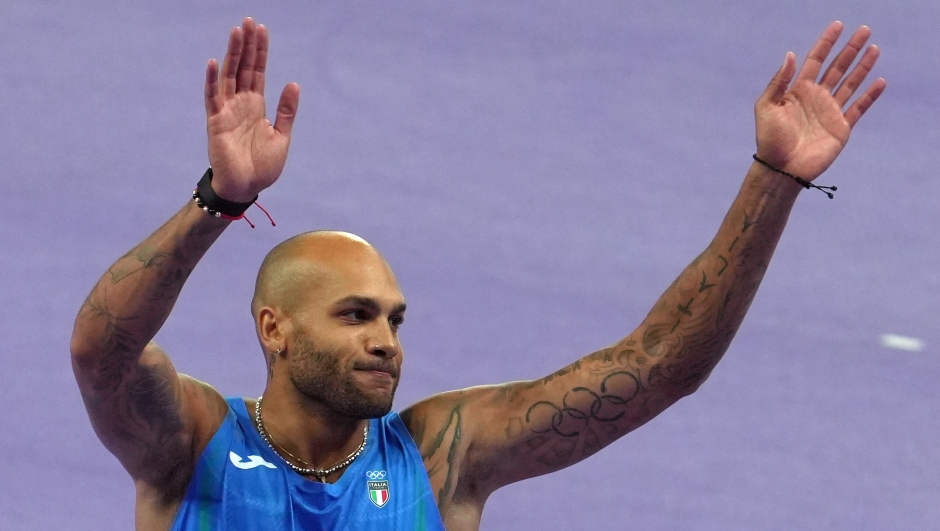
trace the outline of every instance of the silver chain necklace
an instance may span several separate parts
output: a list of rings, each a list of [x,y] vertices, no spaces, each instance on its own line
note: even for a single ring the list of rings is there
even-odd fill
[[[258,397],[255,407],[255,422],[263,439],[271,449],[277,455],[293,470],[300,475],[316,477],[321,483],[326,483],[326,477],[333,473],[346,467],[352,463],[362,452],[365,448],[368,436],[369,425],[368,421],[363,431],[363,439],[359,447],[342,461],[331,467],[324,469],[320,469],[309,463],[295,456],[278,444],[268,432],[265,427],[261,415],[261,407],[262,397]],[[308,468],[301,467],[294,464],[282,456],[281,451],[294,460],[303,464]]]

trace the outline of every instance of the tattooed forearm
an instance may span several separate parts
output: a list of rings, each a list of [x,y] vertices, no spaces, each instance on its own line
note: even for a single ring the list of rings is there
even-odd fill
[[[722,265],[716,274],[717,277],[721,277],[729,265],[729,263],[727,259],[723,256],[719,255],[717,259],[722,262]]]
[[[73,337],[73,353],[85,358],[84,367],[97,369],[99,377],[95,387],[113,389],[116,375],[124,371],[133,360],[128,358],[140,353],[166,319],[185,282],[198,260],[224,228],[225,224],[206,216],[189,204],[147,239],[112,265],[93,289],[77,315]],[[88,358],[96,358],[98,363],[88,363]],[[210,225],[212,230],[207,232],[205,225]]]
[[[143,248],[138,248],[128,253],[112,267],[108,270],[107,275],[112,284],[117,284],[126,278],[138,272],[147,268],[160,266],[171,256],[166,253],[155,252],[151,249]]]
[[[743,217],[741,233],[743,234],[746,231],[753,225],[757,222],[749,218],[748,214],[745,210]]]
[[[642,387],[654,382],[674,393],[683,394],[694,390],[708,374],[728,347],[756,293],[784,225],[795,196],[784,198],[768,191],[753,172],[749,177],[711,244],[679,277],[662,296],[641,327],[643,351],[653,360],[646,369],[640,368],[639,381]]]
[[[503,430],[518,457],[546,467],[536,472],[542,473],[572,464],[649,420],[680,398],[694,391],[708,376],[730,344],[756,292],[783,227],[794,197],[775,192],[771,193],[755,184],[756,176],[751,174],[710,246],[686,268],[661,297],[638,330],[616,346],[595,353],[543,379],[516,386],[500,395],[507,400],[528,399],[519,417],[508,418]]]
[[[717,284],[711,284],[707,283],[707,273],[702,270],[702,279],[699,286],[699,294],[710,288],[714,287]]]

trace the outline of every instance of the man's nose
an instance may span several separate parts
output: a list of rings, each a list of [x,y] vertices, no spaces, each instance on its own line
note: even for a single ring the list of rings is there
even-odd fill
[[[379,329],[372,337],[368,347],[368,353],[386,358],[392,358],[396,356],[400,353],[400,345],[397,336],[389,325],[379,325]]]

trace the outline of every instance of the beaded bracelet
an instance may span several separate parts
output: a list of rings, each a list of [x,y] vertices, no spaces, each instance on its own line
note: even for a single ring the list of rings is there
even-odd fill
[[[808,181],[802,178],[787,172],[772,165],[758,157],[757,154],[753,154],[753,159],[762,165],[771,170],[789,177],[795,180],[798,184],[807,189],[812,188],[818,189],[827,195],[832,200],[834,196],[832,192],[837,190],[837,186],[819,186]]]
[[[199,181],[192,195],[193,199],[197,206],[211,216],[233,221],[243,219],[253,228],[256,226],[245,217],[244,212],[253,204],[262,210],[271,222],[272,226],[276,225],[268,212],[256,202],[258,195],[252,201],[245,203],[240,203],[227,200],[217,195],[211,185],[213,174],[212,168],[210,166]]]
[[[227,200],[217,195],[211,185],[213,174],[212,168],[209,167],[197,184],[196,188],[193,192],[193,198],[197,206],[213,216],[231,220],[241,219],[248,208],[254,203],[258,196],[246,203],[240,203]]]

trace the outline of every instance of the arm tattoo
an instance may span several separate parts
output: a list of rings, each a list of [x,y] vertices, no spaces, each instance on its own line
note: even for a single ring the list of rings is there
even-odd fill
[[[162,351],[142,362],[146,346],[168,316],[186,280],[201,257],[226,225],[207,217],[194,217],[193,205],[189,203],[143,242],[112,265],[93,288],[77,315],[73,337],[73,360],[83,397],[93,424],[102,440],[126,464],[134,468],[137,478],[147,479],[148,475],[166,477],[185,469],[187,441],[180,406],[182,400],[178,375]]]
[[[541,407],[551,415],[550,427],[542,429],[532,428],[532,433],[546,433],[550,431],[562,437],[576,437],[589,425],[592,420],[603,423],[615,422],[625,416],[625,411],[619,411],[619,407],[626,406],[639,390],[639,382],[633,374],[623,371],[616,371],[605,376],[600,384],[600,394],[585,387],[576,387],[566,393],[563,397],[559,406],[549,401],[539,401],[530,406],[526,413],[525,418],[526,423],[530,423],[533,412]],[[608,394],[608,382],[613,378],[619,378],[627,380],[633,390],[632,394],[625,397],[617,394]],[[574,406],[569,404],[569,395],[581,393],[580,402],[587,402],[587,406]],[[567,428],[563,427],[568,419],[572,420]]]
[[[540,473],[555,470],[581,460],[652,418],[678,399],[695,390],[708,376],[729,345],[759,285],[782,226],[775,212],[749,211],[737,201],[713,244],[688,267],[666,291],[645,321],[639,341],[629,338],[614,347],[599,351],[540,380],[519,386],[502,394],[505,400],[512,400],[538,385],[544,388],[525,406],[524,415],[507,419],[504,431],[506,438],[515,441],[512,452],[514,456],[546,467]]]
[[[422,416],[414,415],[412,411],[403,412],[402,418],[417,443],[429,477],[432,483],[441,485],[437,493],[438,507],[442,514],[447,506],[453,498],[457,488],[458,468],[461,450],[463,425],[463,404],[459,402],[450,408],[440,428],[429,440],[425,440],[428,424],[427,419]]]
[[[716,257],[723,263],[723,264],[716,274],[717,277],[721,277],[721,276],[729,265],[729,263],[727,259],[723,256],[720,255]]]
[[[130,252],[123,256],[121,261],[119,261],[107,271],[107,275],[112,284],[117,284],[133,274],[150,267],[156,267],[161,265],[171,256],[166,253],[157,252],[145,248],[141,248]],[[122,263],[122,259],[135,259],[138,263],[126,264]]]
[[[749,217],[749,216],[745,210],[742,225],[741,233],[743,233],[749,229],[747,228],[749,228],[756,223],[756,221],[752,221]]]
[[[133,365],[137,357],[165,320],[197,261],[224,227],[217,224],[198,225],[183,228],[181,224],[192,205],[188,205],[146,240],[111,266],[86,299],[76,319],[74,335],[85,340],[86,348],[95,353],[98,361],[92,369],[95,390],[114,392],[123,376]]]
[[[124,382],[124,391],[120,393],[104,394],[96,391],[81,393],[93,425],[107,447],[120,450],[118,457],[131,459],[130,463],[146,463],[143,469],[136,467],[137,472],[136,479],[143,479],[162,486],[165,493],[181,493],[186,487],[189,476],[185,464],[190,463],[193,456],[188,452],[186,439],[181,436],[184,426],[178,403],[180,399],[173,381],[178,376],[169,364],[154,366],[138,366]]]
[[[699,294],[710,288],[714,287],[717,284],[707,284],[707,275],[705,271],[702,271],[702,279],[699,286]]]
[[[99,296],[99,286],[95,286],[85,302],[79,314],[79,319],[94,320],[103,328],[103,336],[104,342],[99,346],[103,355],[99,356],[93,370],[97,374],[92,388],[98,392],[113,393],[117,391],[120,386],[125,374],[131,370],[136,363],[139,351],[134,335],[125,327],[132,318],[119,318],[113,315],[107,308],[107,300]]]

